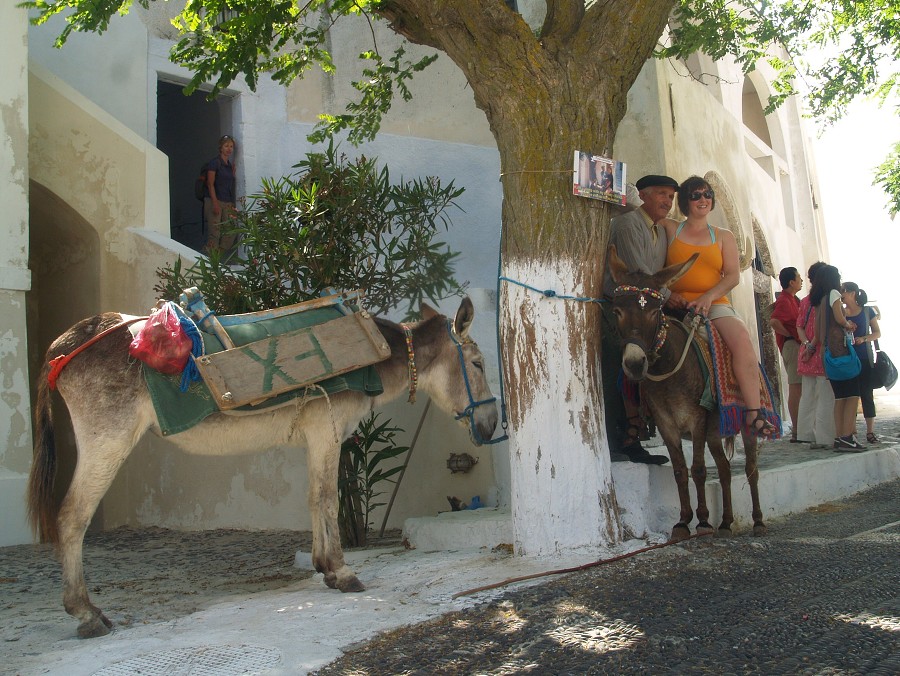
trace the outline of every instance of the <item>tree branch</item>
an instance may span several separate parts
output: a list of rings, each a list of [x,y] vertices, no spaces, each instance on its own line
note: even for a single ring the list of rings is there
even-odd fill
[[[640,3],[618,2],[596,2],[587,8],[582,22],[573,40],[572,51],[578,53],[580,49],[591,48],[590,52],[603,63],[605,72],[618,74],[627,92],[642,67],[652,53],[665,27],[676,0],[648,0]],[[602,42],[597,39],[598,35],[604,36]]]
[[[583,0],[547,0],[547,11],[540,35],[540,39],[545,43],[549,41],[558,45],[566,43],[574,34],[577,30],[585,13],[585,4]]]
[[[431,47],[440,50],[442,49],[440,42],[435,35],[433,26],[427,25],[433,23],[432,17],[420,11],[420,3],[415,0],[386,0],[374,11],[388,21],[391,30],[400,35],[412,43]]]
[[[488,86],[509,85],[508,76],[520,69],[508,69],[502,66],[512,61],[534,65],[543,60],[542,49],[530,28],[518,13],[511,11],[503,0],[446,0],[436,3],[431,0],[387,0],[378,6],[377,12],[390,23],[391,28],[411,42],[432,47],[443,52],[458,65],[474,89],[479,81]]]

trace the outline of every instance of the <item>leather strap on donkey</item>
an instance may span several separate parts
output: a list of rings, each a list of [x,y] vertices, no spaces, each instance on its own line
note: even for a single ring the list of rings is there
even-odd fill
[[[126,320],[106,329],[79,346],[70,353],[58,356],[49,362],[50,368],[48,375],[48,382],[51,390],[56,390],[58,377],[67,364],[77,355],[109,334],[119,329],[130,325],[139,321],[149,320],[149,316],[143,316]]]

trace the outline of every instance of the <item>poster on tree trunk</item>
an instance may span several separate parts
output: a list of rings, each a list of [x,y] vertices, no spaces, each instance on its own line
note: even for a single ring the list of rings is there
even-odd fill
[[[573,195],[605,201],[623,206],[626,206],[626,166],[624,162],[588,152],[575,150],[574,155],[574,166]]]

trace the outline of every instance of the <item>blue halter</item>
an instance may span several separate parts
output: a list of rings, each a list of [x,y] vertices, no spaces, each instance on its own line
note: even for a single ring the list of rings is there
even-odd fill
[[[473,439],[479,444],[489,445],[498,443],[508,439],[508,435],[504,434],[499,438],[487,440],[482,438],[475,423],[474,412],[478,406],[490,404],[496,402],[496,396],[479,401],[474,400],[467,372],[463,350],[463,345],[475,342],[469,339],[460,340],[453,328],[453,321],[448,318],[447,325],[449,334],[456,347],[469,401],[469,405],[454,418],[459,421],[464,417],[468,418]]]

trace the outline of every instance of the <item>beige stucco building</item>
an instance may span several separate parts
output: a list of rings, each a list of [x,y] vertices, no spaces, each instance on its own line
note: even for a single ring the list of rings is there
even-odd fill
[[[0,189],[7,212],[0,234],[0,367],[3,379],[0,420],[0,545],[30,541],[23,500],[31,456],[30,388],[50,340],[80,318],[108,309],[141,315],[155,299],[156,268],[181,256],[191,261],[196,254],[186,246],[199,238],[199,209],[190,190],[198,165],[215,154],[215,140],[225,132],[238,139],[239,195],[254,193],[262,177],[284,175],[312,146],[305,140],[321,110],[333,110],[351,95],[347,82],[316,74],[286,89],[263,80],[255,93],[237,83],[214,102],[180,95],[189,74],[167,61],[173,35],[165,14],[173,3],[154,3],[114,22],[105,36],[74,35],[62,52],[50,46],[62,23],[30,29],[25,11],[4,3],[0,9],[0,99],[3,152],[0,156]],[[715,224],[734,230],[748,265],[732,300],[753,329],[769,374],[781,371],[772,337],[760,317],[778,290],[776,272],[787,264],[802,268],[828,254],[816,193],[816,176],[797,102],[790,101],[771,116],[762,115],[769,88],[764,70],[745,78],[735,66],[698,57],[687,63],[648,61],[630,93],[628,113],[620,127],[612,155],[626,162],[631,181],[645,173],[705,174],[719,194]],[[358,151],[388,164],[394,177],[436,175],[466,189],[445,240],[462,253],[456,277],[468,286],[478,312],[476,336],[490,362],[496,367],[495,295],[501,201],[498,155],[487,124],[455,66],[444,57],[415,81],[413,103],[395,105],[376,140]],[[291,448],[270,449],[256,456],[223,459],[186,457],[161,439],[145,439],[123,468],[97,514],[97,526],[154,525],[175,528],[307,528],[305,453]],[[509,506],[510,462],[505,444],[473,450],[464,431],[435,412],[428,415],[388,525],[398,528],[405,518],[448,510],[447,495]],[[338,70],[350,69],[368,33],[349,22],[332,31]],[[421,401],[413,407],[401,403],[385,412],[411,433],[424,409]],[[470,474],[451,474],[445,463],[450,454],[466,451],[481,459]],[[527,19],[544,11],[541,0],[522,0],[517,4]],[[382,28],[378,37],[385,48],[400,39]],[[449,300],[443,310],[452,313],[457,305]]]

